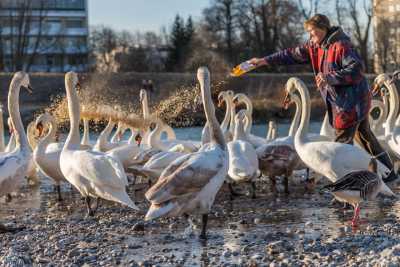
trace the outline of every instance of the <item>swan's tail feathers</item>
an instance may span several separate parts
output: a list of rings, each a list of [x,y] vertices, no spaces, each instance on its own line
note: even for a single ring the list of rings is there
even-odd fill
[[[109,194],[111,195],[111,199],[110,200],[118,202],[131,208],[138,211],[140,210],[138,206],[132,201],[128,194],[124,191],[123,191],[116,194]]]
[[[387,196],[391,196],[396,198],[400,198],[395,194],[394,194],[392,190],[383,182],[382,181],[381,193]]]
[[[149,209],[146,214],[145,219],[146,221],[155,219],[156,218],[163,216],[169,213],[175,206],[175,204],[171,202],[167,202],[169,203],[161,204],[154,204],[152,203]]]

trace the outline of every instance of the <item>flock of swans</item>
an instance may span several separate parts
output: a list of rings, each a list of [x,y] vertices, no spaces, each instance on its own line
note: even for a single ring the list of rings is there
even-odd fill
[[[359,215],[359,205],[362,201],[375,198],[378,193],[395,196],[381,179],[391,171],[358,146],[333,142],[334,132],[325,116],[319,135],[308,133],[311,105],[308,89],[299,78],[291,78],[286,82],[284,107],[294,104],[296,109],[287,137],[277,137],[277,124],[271,121],[266,139],[252,134],[252,102],[245,94],[223,91],[218,96],[218,107],[225,103],[226,111],[221,125],[215,115],[215,108],[211,97],[210,74],[207,68],[201,66],[197,73],[206,120],[202,135],[201,142],[177,139],[173,129],[159,119],[152,121],[153,126],[137,130],[111,118],[95,143],[90,140],[88,119],[83,120],[84,130],[82,140],[80,135],[81,107],[77,91],[79,81],[76,73],[68,72],[65,76],[65,86],[71,128],[64,143],[56,141],[57,124],[51,114],[44,113],[28,126],[27,134],[22,123],[19,110],[19,98],[20,88],[30,89],[29,75],[23,72],[15,73],[11,82],[8,95],[9,125],[11,135],[9,143],[5,146],[3,133],[0,138],[0,195],[5,197],[22,186],[25,176],[37,182],[37,171],[51,178],[57,188],[58,200],[62,200],[60,183],[70,183],[86,201],[88,215],[93,217],[100,199],[121,203],[135,210],[140,209],[126,192],[129,182],[126,172],[148,178],[149,188],[144,197],[151,203],[144,220],[150,220],[164,216],[172,217],[198,214],[202,216],[201,238],[206,238],[208,214],[219,190],[225,181],[229,186],[232,198],[237,194],[233,188],[246,183],[251,184],[251,197],[256,198],[256,181],[263,175],[270,179],[272,192],[276,192],[276,177],[283,176],[285,192],[289,192],[289,179],[295,170],[307,169],[307,184],[312,186],[314,180],[308,177],[309,169],[331,181],[324,189],[332,193],[338,200],[354,205],[353,225],[356,225]],[[398,113],[398,94],[392,77],[383,73],[375,79],[376,88],[381,91],[383,100],[373,100],[373,107],[381,110],[378,119],[370,118],[372,127],[382,144],[393,156],[400,157],[400,117]],[[144,120],[151,119],[146,91],[141,89],[140,94]],[[39,132],[39,142],[30,138],[32,129]],[[0,224],[0,232],[11,232],[17,230]],[[132,132],[128,140],[120,140],[126,130]],[[236,107],[242,103],[247,107],[237,112]],[[90,201],[94,199],[98,200],[95,209]],[[117,129],[111,138],[111,133],[117,123]],[[167,139],[160,138],[165,131]]]

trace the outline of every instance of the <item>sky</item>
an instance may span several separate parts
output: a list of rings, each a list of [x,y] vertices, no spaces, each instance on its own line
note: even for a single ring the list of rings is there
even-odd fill
[[[110,26],[116,30],[140,31],[153,31],[159,33],[163,26],[169,28],[177,14],[186,19],[190,14],[194,20],[201,17],[202,10],[210,4],[210,0],[88,0],[89,18],[89,25],[102,25]]]

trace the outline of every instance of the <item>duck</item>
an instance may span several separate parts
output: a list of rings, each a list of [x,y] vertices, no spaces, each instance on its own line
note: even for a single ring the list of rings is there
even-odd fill
[[[235,121],[235,129],[233,139],[232,141],[227,143],[227,146],[229,158],[229,164],[228,175],[231,180],[236,183],[240,183],[247,182],[251,183],[252,189],[251,195],[253,199],[256,198],[256,188],[255,179],[259,177],[261,173],[259,169],[259,163],[256,151],[253,145],[249,143],[244,129],[244,122],[246,118],[246,110],[241,110],[236,114]],[[230,183],[231,196],[235,195],[231,185]]]
[[[59,165],[60,156],[64,143],[54,143],[56,132],[56,124],[54,118],[48,113],[44,113],[37,117],[35,125],[39,132],[39,137],[41,137],[43,133],[44,128],[48,125],[48,132],[43,138],[39,140],[38,144],[33,152],[33,158],[36,165],[43,174],[51,178],[54,182],[58,197],[58,201],[62,201],[61,190],[61,183],[66,182],[67,181],[61,171],[60,164]]]
[[[13,133],[15,136],[16,147],[10,152],[6,152],[0,153],[0,197],[7,195],[17,190],[22,185],[23,181],[27,174],[31,158],[32,158],[31,152],[26,134],[21,119],[19,105],[19,96],[21,87],[26,88],[30,93],[31,91],[29,75],[22,71],[19,71],[14,74],[9,87],[8,98],[8,109],[10,114],[11,122],[13,126]]]
[[[104,199],[125,205],[135,210],[140,210],[125,191],[128,184],[127,176],[122,165],[119,161],[103,152],[88,150],[80,150],[80,136],[79,132],[80,110],[80,105],[76,90],[79,85],[77,73],[71,71],[65,74],[65,81],[66,91],[70,121],[70,130],[60,155],[60,165],[61,171],[67,181],[75,187],[85,199],[87,207],[88,216],[94,216],[94,211],[91,207],[91,198]]]
[[[215,115],[215,108],[212,101],[210,86],[210,73],[206,67],[200,67],[197,72],[197,77],[199,81],[206,118],[209,125],[211,141],[200,148],[200,150],[180,157],[171,163],[162,173],[158,180],[145,194],[146,199],[150,201],[151,205],[145,216],[145,220],[151,220],[163,216],[173,217],[181,215],[198,214],[202,214],[202,228],[200,236],[201,239],[206,239],[208,216],[216,195],[224,181],[228,171],[228,155],[225,140],[219,124]]]
[[[358,224],[360,209],[360,202],[374,200],[379,193],[389,196],[397,197],[392,191],[382,180],[380,176],[377,173],[377,163],[376,159],[372,158],[371,159],[367,170],[354,170],[340,178],[335,182],[325,186],[320,190],[330,192],[338,201],[348,203],[352,205],[354,209],[354,215],[351,224],[355,228]]]
[[[302,107],[300,124],[294,138],[294,145],[297,152],[302,161],[311,169],[317,173],[326,177],[333,183],[348,173],[355,170],[367,170],[371,156],[364,150],[358,147],[351,145],[329,141],[313,140],[307,136],[307,130],[309,126],[310,114],[310,99],[308,90],[304,82],[297,78],[293,77],[286,82],[286,91],[287,97],[292,97],[297,92],[300,94]],[[389,174],[390,170],[385,166],[379,162],[378,165],[378,174],[385,177]]]

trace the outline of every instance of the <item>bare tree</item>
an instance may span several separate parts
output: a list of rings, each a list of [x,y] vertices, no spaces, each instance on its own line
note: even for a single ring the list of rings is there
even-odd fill
[[[308,0],[308,4],[305,5],[303,1],[304,0],[298,0],[298,4],[300,11],[304,18],[304,19],[308,19],[313,15],[317,13],[318,13],[319,8],[320,0]]]
[[[31,66],[38,54],[39,47],[43,34],[43,26],[46,12],[45,9],[44,0],[35,1],[29,0],[21,0],[13,2],[9,1],[2,6],[2,10],[8,10],[8,17],[3,21],[7,23],[10,32],[5,33],[4,30],[2,37],[9,40],[9,45],[5,48],[11,57],[11,71],[22,70],[29,71]]]
[[[237,5],[239,1],[235,0],[213,0],[211,7],[205,9],[203,12],[207,26],[208,26],[210,31],[213,31],[217,33],[221,33],[223,40],[225,44],[225,52],[229,61],[230,62],[234,62],[234,46],[236,34],[235,32],[238,26],[237,19]]]
[[[351,28],[352,30],[352,34],[356,42],[356,45],[365,64],[366,70],[368,73],[369,69],[369,62],[370,62],[368,46],[369,46],[369,38],[370,28],[372,20],[372,9],[370,1],[364,0],[346,0],[344,4],[346,7],[348,18],[350,21]],[[359,6],[361,1],[362,7]]]

